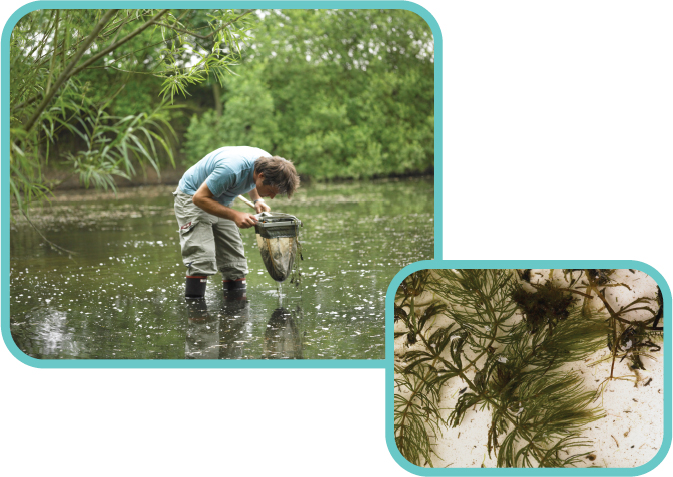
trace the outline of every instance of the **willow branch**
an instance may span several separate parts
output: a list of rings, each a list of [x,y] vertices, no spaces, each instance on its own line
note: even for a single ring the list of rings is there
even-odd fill
[[[155,25],[165,27],[203,40],[208,39],[212,37],[217,33],[222,30],[231,25],[243,17],[250,14],[253,10],[249,10],[230,21],[225,24],[216,30],[207,35],[198,35],[192,31],[186,30],[167,24],[158,22],[154,22]]]
[[[55,82],[53,87],[50,91],[46,93],[43,99],[24,126],[26,132],[30,131],[37,121],[40,116],[56,93],[59,88],[73,75],[75,66],[96,38],[98,34],[115,14],[118,10],[109,10],[96,25],[68,65],[65,68]]]
[[[101,58],[137,36],[153,24],[154,24],[156,20],[167,13],[168,9],[162,10],[144,24],[117,42],[107,47],[97,54],[93,56],[75,69],[72,74],[76,74],[80,72],[91,64],[97,61]]]
[[[52,54],[51,58],[49,74],[46,89],[46,93],[49,94],[51,87],[52,77],[54,69],[54,65],[56,56],[57,56],[55,50]],[[54,44],[58,44],[58,32],[59,18],[60,10],[57,10],[56,13],[55,23]]]
[[[77,74],[94,62],[111,52],[141,33],[154,23],[153,22],[169,11],[166,9],[161,11],[135,30],[122,39],[106,48],[86,61],[81,65],[75,68],[76,63],[80,60],[82,55],[89,47],[100,31],[110,19],[118,10],[109,10],[105,17],[105,22],[101,21],[97,26],[98,30],[91,33],[86,39],[71,62],[67,67],[72,67],[72,71],[68,72],[64,80]],[[29,99],[18,104],[13,108],[16,110],[31,104],[39,99],[39,95],[35,95]],[[42,102],[33,116],[37,118],[43,109]],[[45,106],[51,99],[53,92],[48,98],[42,99]],[[34,125],[31,123],[27,129],[28,131]],[[55,84],[54,92],[58,89]],[[65,70],[61,76],[67,72]],[[62,83],[57,86],[62,86]]]

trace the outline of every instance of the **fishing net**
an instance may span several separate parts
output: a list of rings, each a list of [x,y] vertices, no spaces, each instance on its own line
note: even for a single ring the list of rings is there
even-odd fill
[[[298,230],[301,223],[296,217],[286,214],[265,212],[257,215],[258,222],[255,226],[257,244],[268,272],[273,279],[279,282],[285,281],[291,274],[297,252]]]

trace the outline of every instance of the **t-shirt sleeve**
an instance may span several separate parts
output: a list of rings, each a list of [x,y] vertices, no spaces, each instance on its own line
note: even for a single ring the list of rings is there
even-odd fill
[[[206,185],[215,198],[221,195],[227,190],[230,189],[235,185],[236,175],[230,168],[223,164],[218,164],[206,180]]]

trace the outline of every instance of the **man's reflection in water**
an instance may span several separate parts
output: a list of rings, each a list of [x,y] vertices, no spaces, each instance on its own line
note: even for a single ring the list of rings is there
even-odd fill
[[[293,315],[301,316],[302,310],[298,305],[294,313],[283,307],[277,308],[273,313],[266,328],[264,346],[264,357],[268,359],[303,359],[302,352],[303,349],[301,337]]]
[[[251,355],[249,345],[253,340],[249,305],[245,290],[229,290],[224,293],[222,305],[218,313],[209,313],[205,299],[187,301],[188,319],[185,353],[185,359],[230,359],[257,358]],[[263,358],[272,359],[302,359],[302,342],[295,319],[301,318],[302,310],[298,305],[293,312],[281,307],[274,311],[266,327]]]
[[[217,359],[219,351],[218,349],[219,339],[219,320],[208,313],[206,301],[203,297],[199,299],[186,301],[188,317],[188,324],[186,332],[185,353],[185,359]]]
[[[250,356],[244,356],[245,345],[251,341],[252,335],[251,325],[249,321],[249,304],[247,300],[245,290],[229,290],[224,292],[222,305],[218,313],[209,312],[206,303],[206,299],[191,300],[187,301],[188,319],[185,354],[185,359],[239,359]]]
[[[224,292],[224,298],[220,312],[219,359],[232,359],[251,358],[250,354],[249,343],[253,341],[252,330],[252,325],[249,321],[249,303],[247,299],[245,289],[241,290],[228,290]]]

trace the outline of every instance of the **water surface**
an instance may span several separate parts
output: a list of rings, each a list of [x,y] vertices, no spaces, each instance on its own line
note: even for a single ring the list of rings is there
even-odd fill
[[[185,269],[180,256],[176,223],[172,208],[172,187],[163,186],[123,189],[116,195],[75,191],[60,194],[48,205],[31,211],[32,220],[52,242],[77,253],[71,256],[53,251],[27,223],[20,221],[12,225],[10,240],[11,251],[10,320],[12,335],[19,348],[32,357],[50,359],[384,359],[384,300],[388,283],[401,268],[415,261],[433,259],[433,191],[432,178],[305,185],[291,200],[278,198],[269,202],[274,211],[293,214],[305,223],[300,235],[303,259],[299,263],[302,276],[299,284],[284,282],[281,294],[265,268],[256,245],[254,229],[242,230],[250,270],[246,295],[223,295],[220,274],[209,278],[205,301],[187,302],[183,298]]]

